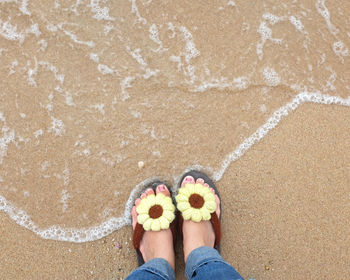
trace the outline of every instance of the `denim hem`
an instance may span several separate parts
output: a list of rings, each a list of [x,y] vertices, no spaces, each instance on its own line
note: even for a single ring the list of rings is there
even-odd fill
[[[209,262],[214,261],[219,262],[226,263],[216,249],[210,247],[202,246],[192,251],[187,258],[186,265],[185,273],[187,279],[191,279],[192,276],[197,268]]]
[[[152,274],[157,277],[153,279],[155,279],[174,280],[175,280],[175,273],[171,266],[170,265],[165,259],[161,258],[155,258],[147,262],[135,270],[130,276],[131,277],[133,273],[137,274],[141,272],[141,271]],[[144,276],[141,278],[135,278],[138,279],[145,279]]]

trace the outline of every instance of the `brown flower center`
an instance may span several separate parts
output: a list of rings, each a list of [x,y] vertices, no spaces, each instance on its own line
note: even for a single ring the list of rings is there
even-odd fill
[[[204,205],[204,200],[202,196],[198,194],[194,193],[196,194],[192,194],[189,198],[189,202],[191,206],[191,207],[199,209]]]
[[[163,209],[161,205],[156,205],[152,206],[149,210],[149,216],[153,219],[159,218],[163,213]]]

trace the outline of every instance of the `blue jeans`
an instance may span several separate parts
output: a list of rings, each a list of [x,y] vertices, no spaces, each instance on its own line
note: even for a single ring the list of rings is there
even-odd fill
[[[235,280],[244,280],[234,268],[224,261],[218,252],[212,248],[203,246],[192,251],[187,259],[185,272],[187,280],[220,280],[224,279]],[[153,259],[138,268],[131,273],[126,280],[175,280],[175,273],[168,262],[164,259],[158,257],[157,259]]]

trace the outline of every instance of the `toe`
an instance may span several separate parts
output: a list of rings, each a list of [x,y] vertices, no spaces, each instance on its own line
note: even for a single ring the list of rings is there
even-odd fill
[[[140,204],[141,200],[142,199],[138,198],[135,200],[135,206],[138,206]]]
[[[157,193],[162,193],[167,196],[170,196],[170,192],[167,187],[163,184],[159,185],[158,185],[156,189],[156,193],[159,194]]]
[[[147,195],[154,194],[154,193],[153,189],[149,188],[147,188],[145,192],[146,194]]]
[[[204,185],[204,179],[201,178],[197,178],[196,183]]]
[[[204,186],[208,188],[210,188],[210,186],[206,183],[204,183]]]
[[[145,198],[146,196],[150,194],[154,194],[154,192],[151,188],[147,188],[141,195],[141,199]]]
[[[133,229],[135,229],[137,221],[137,217],[136,206],[133,206],[132,211],[132,223]]]
[[[195,183],[195,181],[193,177],[191,176],[187,176],[182,180],[181,187],[185,185],[186,184],[191,183]]]
[[[219,195],[215,195],[216,203],[217,206],[216,211],[217,216],[220,217],[220,200],[218,196]]]

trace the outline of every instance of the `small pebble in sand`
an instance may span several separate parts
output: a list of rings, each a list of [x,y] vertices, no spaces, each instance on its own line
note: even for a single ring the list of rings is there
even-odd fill
[[[144,166],[144,162],[143,161],[139,161],[138,164],[139,169],[142,169]]]
[[[114,244],[116,249],[121,249],[121,244],[120,246],[119,242],[115,242],[115,244]]]

